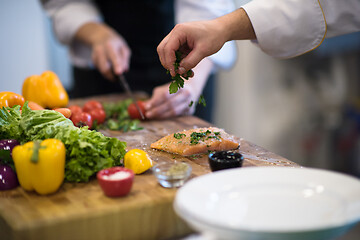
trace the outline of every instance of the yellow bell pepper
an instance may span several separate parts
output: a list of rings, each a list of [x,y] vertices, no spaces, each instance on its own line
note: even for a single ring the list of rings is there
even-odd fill
[[[51,71],[46,71],[40,75],[34,75],[27,78],[25,80],[22,87],[22,94],[27,101],[32,101],[36,103],[45,108],[49,108],[51,109],[55,108],[59,108],[67,106],[69,99],[68,95],[57,75]]]
[[[140,174],[146,171],[152,167],[153,165],[152,159],[149,156],[145,151],[138,149],[133,149],[129,151],[124,155],[124,167],[132,170],[136,174]]]
[[[19,145],[14,148],[12,152],[12,156],[20,185],[26,190],[30,191],[34,190],[38,193],[43,195],[56,192],[61,185],[64,179],[65,163],[65,146],[60,140],[54,139],[47,139],[43,141],[35,141],[29,142],[23,145]]]
[[[12,107],[16,105],[18,105],[23,106],[24,102],[24,97],[19,94],[18,94],[11,92],[0,92],[0,108],[5,107]]]

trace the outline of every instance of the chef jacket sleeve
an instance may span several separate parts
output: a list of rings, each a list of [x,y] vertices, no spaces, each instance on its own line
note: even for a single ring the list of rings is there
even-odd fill
[[[177,0],[175,3],[175,22],[180,23],[194,21],[209,20],[226,14],[231,12],[236,9],[233,0]],[[227,69],[231,67],[234,63],[237,57],[236,50],[236,44],[232,41],[226,43],[218,52],[210,56],[210,60],[214,62],[216,66]]]
[[[101,22],[101,17],[99,12],[92,2],[89,0],[50,0],[48,1],[42,1],[45,10],[52,20],[54,32],[56,36],[60,42],[66,45],[70,45],[72,41],[74,36],[80,27],[84,24],[88,22]]]
[[[359,0],[348,0],[344,1],[334,0],[254,0],[242,6],[249,17],[254,29],[257,38],[256,42],[261,49],[266,53],[272,56],[280,58],[288,58],[298,56],[314,49],[320,45],[326,36],[330,37],[360,30],[360,4]]]

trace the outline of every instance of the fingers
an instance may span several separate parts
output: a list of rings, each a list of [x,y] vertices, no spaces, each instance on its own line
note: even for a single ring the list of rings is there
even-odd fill
[[[92,56],[92,57],[94,64],[104,77],[110,80],[113,79],[113,76],[110,62],[109,61],[103,46],[96,46],[93,51]]]
[[[183,24],[179,24],[174,27],[174,28],[163,40],[159,45],[157,49],[158,53],[161,63],[164,67],[170,71],[171,76],[175,76],[176,74],[174,67],[174,64],[176,60],[176,57],[175,52],[187,44],[187,36],[185,31],[184,33],[185,28]],[[180,51],[184,54],[188,54],[186,52]]]
[[[201,49],[202,48],[198,47],[194,49],[184,58],[183,58],[179,65],[179,74],[183,75],[184,74],[188,71],[194,68],[200,61],[206,57],[207,57],[207,54],[199,49]],[[193,72],[192,74],[191,78],[193,76]]]
[[[174,49],[172,50],[167,49],[172,46],[168,45],[168,42],[172,33],[172,32],[165,37],[159,45],[158,44],[157,50],[159,57],[160,61],[164,68],[169,70],[171,75],[171,76],[175,76],[176,72],[175,74],[174,64],[176,59],[175,55],[175,51],[179,48],[177,47],[171,47]]]
[[[176,59],[175,54],[176,51],[180,51],[182,54],[182,59],[178,68],[177,73],[183,75],[193,68],[204,58],[208,56],[212,53],[211,45],[209,45],[209,41],[205,31],[202,35],[203,28],[204,23],[191,24],[193,25],[185,24],[180,24],[176,25],[172,31],[167,35],[159,45],[157,49],[159,56],[161,62],[164,67],[169,70],[171,75],[174,76],[177,74],[174,68],[174,64]]]
[[[104,77],[110,80],[114,80],[113,72],[116,74],[121,74],[129,70],[129,64],[131,56],[131,51],[128,47],[125,41],[121,39],[116,38],[107,41],[103,43],[97,45],[93,47],[92,58],[95,65]]]
[[[192,109],[188,106],[190,102],[191,94],[188,90],[182,89],[175,94],[169,94],[167,85],[166,88],[162,87],[157,88],[154,92],[152,97],[149,101],[145,103],[146,113],[146,117],[150,119],[158,118],[164,118],[173,117],[177,116],[191,113]]]
[[[112,70],[113,70],[115,74],[120,74],[124,72],[124,66],[123,61],[124,61],[122,56],[119,51],[116,50],[111,44],[112,43],[107,43],[105,46],[106,50],[105,53],[108,58],[108,60],[113,68]]]
[[[129,65],[131,57],[131,51],[129,47],[124,47],[120,49],[120,52],[122,57],[122,61],[121,61],[123,65],[123,72],[127,72],[129,69]]]

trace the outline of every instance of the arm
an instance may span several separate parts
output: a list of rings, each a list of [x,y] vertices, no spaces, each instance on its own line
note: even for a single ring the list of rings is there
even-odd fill
[[[111,28],[105,24],[93,22],[89,22],[82,25],[75,34],[74,39],[83,43],[92,48],[92,61],[94,64],[102,74],[104,76],[108,79],[112,80],[114,78],[113,73],[118,74],[128,71],[131,53],[131,51],[126,42],[124,38],[117,33]]]
[[[70,45],[74,39],[76,33],[80,28],[83,24],[91,22],[96,23],[101,23],[101,17],[99,12],[94,4],[89,0],[41,0],[43,7],[52,20],[54,32],[56,36],[60,42],[66,45]]]
[[[216,66],[224,68],[228,68],[235,62],[236,56],[236,50],[234,42],[229,42],[224,49],[215,56],[203,59],[193,70],[195,74],[194,78],[190,81],[185,81],[184,87],[174,94],[169,94],[169,84],[163,85],[154,89],[151,99],[146,103],[145,107],[147,110],[146,114],[147,118],[166,118],[180,115],[193,114],[195,111],[196,104],[201,94],[209,76]],[[232,11],[234,7],[232,0],[220,0],[211,2],[207,0],[181,0],[175,2],[176,15],[175,19],[177,23],[199,20],[205,20],[212,19]],[[189,105],[192,100],[194,103],[190,108]]]
[[[298,56],[314,49],[320,45],[325,37],[331,37],[360,30],[360,20],[359,16],[360,8],[360,2],[356,0],[336,1],[338,0],[274,0],[270,1],[264,0],[255,0],[243,6],[249,17],[254,27],[259,47],[266,53],[272,56],[280,58],[288,58]]]
[[[171,76],[175,75],[173,64],[175,61],[175,52],[179,49],[185,49],[185,51],[190,53],[180,62],[179,73],[183,74],[188,70],[194,67],[204,58],[218,52],[227,41],[238,39],[255,39],[254,31],[250,21],[246,13],[243,9],[238,9],[228,14],[209,21],[202,21],[180,24],[176,25],[174,29],[165,37],[158,47],[158,52],[161,62],[165,68],[170,70]]]
[[[175,2],[177,11],[176,12],[176,23],[180,24],[188,22],[201,21],[214,19],[232,12],[236,9],[234,1],[230,0],[218,0],[214,1],[204,0],[179,0]],[[225,69],[229,69],[233,65],[237,58],[235,42],[231,41],[225,43],[222,49],[221,49],[215,54],[208,57],[214,63],[215,67],[219,67]]]
[[[196,22],[191,24],[184,24],[176,26],[164,40],[159,44],[158,49],[160,60],[165,68],[170,69],[171,73],[175,74],[172,65],[174,61],[174,51],[186,47],[189,54],[180,64],[183,68],[179,68],[179,73],[189,70],[193,67],[203,58],[212,54],[220,49],[225,42],[231,40],[256,39],[260,48],[269,55],[280,58],[287,58],[296,56],[312,50],[320,45],[326,34],[330,37],[360,30],[360,4],[358,0],[339,1],[335,0],[254,0],[239,9],[227,15],[211,21]]]
[[[102,22],[100,14],[95,5],[89,0],[49,0],[42,2],[45,9],[53,21],[53,26],[55,34],[59,40],[64,44],[69,45],[72,53],[74,64],[80,67],[87,67],[94,64],[104,76],[109,79],[113,78],[112,69],[117,75],[128,70],[131,52],[125,40],[111,28]]]

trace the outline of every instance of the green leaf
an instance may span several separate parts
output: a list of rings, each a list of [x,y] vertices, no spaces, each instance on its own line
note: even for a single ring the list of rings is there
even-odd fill
[[[203,96],[202,94],[199,99],[198,103],[204,105],[202,106],[206,107],[206,102],[204,97]]]
[[[177,92],[178,90],[178,84],[174,81],[172,82],[171,83],[169,87],[169,93],[172,94]]]

